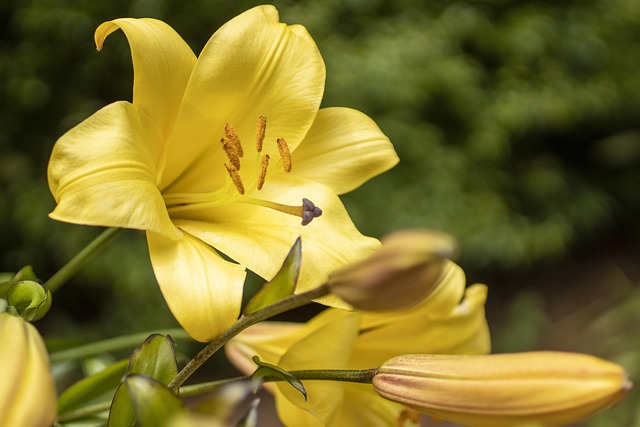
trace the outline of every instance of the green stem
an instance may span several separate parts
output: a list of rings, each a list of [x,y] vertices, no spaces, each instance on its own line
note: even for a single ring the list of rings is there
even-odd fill
[[[74,348],[52,352],[49,357],[51,362],[57,362],[69,360],[74,360],[86,357],[95,354],[129,348],[137,346],[153,333],[165,335],[170,335],[175,339],[182,339],[191,340],[191,338],[183,329],[167,329],[163,330],[150,332],[142,332],[129,335],[116,337],[83,345]]]
[[[369,369],[367,370],[306,370],[290,371],[289,373],[293,375],[300,380],[317,380],[347,382],[360,383],[371,383],[377,369]],[[181,387],[179,393],[180,397],[185,397],[192,396],[211,391],[228,384],[238,382],[251,381],[251,377],[244,376]],[[57,420],[59,422],[67,422],[83,418],[97,413],[106,411],[110,409],[111,401],[106,401],[74,410],[60,415]],[[286,381],[283,377],[263,377],[264,382]]]
[[[108,228],[84,248],[48,280],[43,284],[44,288],[49,290],[53,293],[65,283],[84,266],[89,259],[116,236],[121,229],[119,228]]]
[[[327,295],[330,291],[326,284],[306,292],[294,295],[241,318],[233,325],[212,341],[192,359],[187,364],[168,385],[169,389],[175,391],[207,360],[217,351],[225,345],[229,340],[248,327],[274,316],[304,305],[308,304],[314,299]]]
[[[378,368],[373,369],[359,370],[304,370],[288,371],[288,373],[294,376],[299,380],[316,380],[361,383],[370,384]],[[181,387],[179,394],[183,397],[197,395],[203,393],[212,391],[227,384],[246,381],[250,381],[252,377],[244,376],[196,384]],[[263,377],[264,382],[286,381],[283,377],[273,377]]]

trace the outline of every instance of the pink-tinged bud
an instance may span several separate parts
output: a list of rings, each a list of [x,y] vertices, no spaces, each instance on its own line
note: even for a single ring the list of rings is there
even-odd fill
[[[327,283],[332,292],[357,309],[371,311],[395,310],[405,308],[418,303],[426,298],[439,286],[442,272],[447,260],[455,255],[457,248],[453,238],[445,234],[421,230],[408,230],[393,233],[382,239],[382,247],[366,259],[338,270],[331,274]]]
[[[595,357],[581,354],[556,352],[533,352],[509,354],[473,356],[405,355],[393,358],[383,364],[373,379],[373,385],[376,392],[385,398],[440,419],[444,419],[475,427],[508,427],[529,425],[554,426],[575,422],[616,404],[630,391],[632,385],[622,367]]]
[[[53,424],[56,412],[56,394],[46,350],[43,341],[35,328],[21,318],[5,313],[0,313],[0,369],[2,373],[2,380],[0,384],[0,425],[4,427],[38,427],[49,426]]]

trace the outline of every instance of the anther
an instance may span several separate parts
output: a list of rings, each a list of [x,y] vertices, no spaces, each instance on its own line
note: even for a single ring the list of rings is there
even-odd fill
[[[239,156],[234,145],[232,141],[227,138],[221,138],[220,142],[221,142],[223,150],[224,150],[230,162],[236,170],[240,170],[240,163]]]
[[[292,160],[289,148],[284,138],[278,138],[277,141],[278,150],[283,162],[283,167],[285,172],[291,172],[292,166]]]
[[[311,201],[308,199],[304,198],[302,199],[303,205],[303,213],[301,225],[305,226],[309,224],[313,219],[322,215],[322,209],[318,207]]]
[[[260,163],[260,167],[257,184],[257,190],[261,190],[264,184],[270,157],[268,154],[265,154],[261,156]]]
[[[237,169],[233,164],[229,164],[225,163],[224,165],[226,168],[239,194],[244,195],[245,193],[244,185],[243,185],[242,181]]]
[[[262,152],[263,142],[265,138],[266,126],[266,117],[264,116],[260,116],[259,118],[256,135],[256,148],[257,152]]]
[[[234,148],[236,152],[238,157],[243,157],[243,149],[239,138],[236,132],[235,127],[226,122],[224,130],[225,136],[231,143]]]

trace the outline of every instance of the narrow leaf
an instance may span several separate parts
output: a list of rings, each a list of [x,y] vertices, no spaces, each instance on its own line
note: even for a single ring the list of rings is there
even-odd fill
[[[57,406],[58,415],[63,415],[67,412],[72,411],[96,402],[96,400],[110,392],[110,400],[121,381],[126,371],[128,360],[123,360],[113,364],[101,371],[95,374],[78,381],[62,393],[58,399]]]
[[[244,311],[245,315],[253,313],[265,307],[273,304],[292,295],[294,293],[298,278],[300,269],[302,253],[301,244],[301,239],[299,236],[287,256],[281,268],[271,281],[264,285],[262,289],[256,293],[247,305]]]
[[[252,374],[252,380],[255,384],[256,388],[266,381],[272,381],[275,379],[281,379],[287,382],[301,393],[306,401],[307,397],[306,391],[302,383],[295,376],[275,365],[260,361],[259,356],[255,356],[251,359],[260,367]]]

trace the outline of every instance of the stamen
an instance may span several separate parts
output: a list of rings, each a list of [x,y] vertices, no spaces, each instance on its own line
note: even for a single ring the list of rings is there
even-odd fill
[[[283,167],[285,172],[291,172],[292,166],[292,160],[289,148],[284,138],[278,138],[277,141],[278,150],[283,162]]]
[[[259,190],[261,190],[264,184],[270,157],[268,154],[265,154],[261,156],[260,163],[260,169],[258,177],[257,188]]]
[[[245,190],[239,174],[238,171],[233,164],[229,164],[225,163],[224,165],[226,168],[239,194],[243,195],[245,194]]]
[[[285,205],[265,200],[246,197],[238,201],[242,203],[248,203],[273,209],[283,213],[300,217],[302,221],[301,225],[308,225],[313,219],[322,215],[322,210],[309,200],[305,198],[302,199],[302,206],[295,206]]]
[[[220,142],[221,142],[223,150],[224,150],[230,162],[235,168],[236,170],[240,170],[240,162],[238,154],[234,146],[232,141],[227,138],[221,138]]]
[[[261,152],[262,151],[263,143],[265,138],[266,126],[266,117],[264,116],[260,116],[259,118],[256,135],[256,148],[257,152]]]
[[[236,152],[238,157],[243,157],[243,149],[239,138],[237,134],[234,126],[226,122],[224,131],[226,137],[232,144]]]

